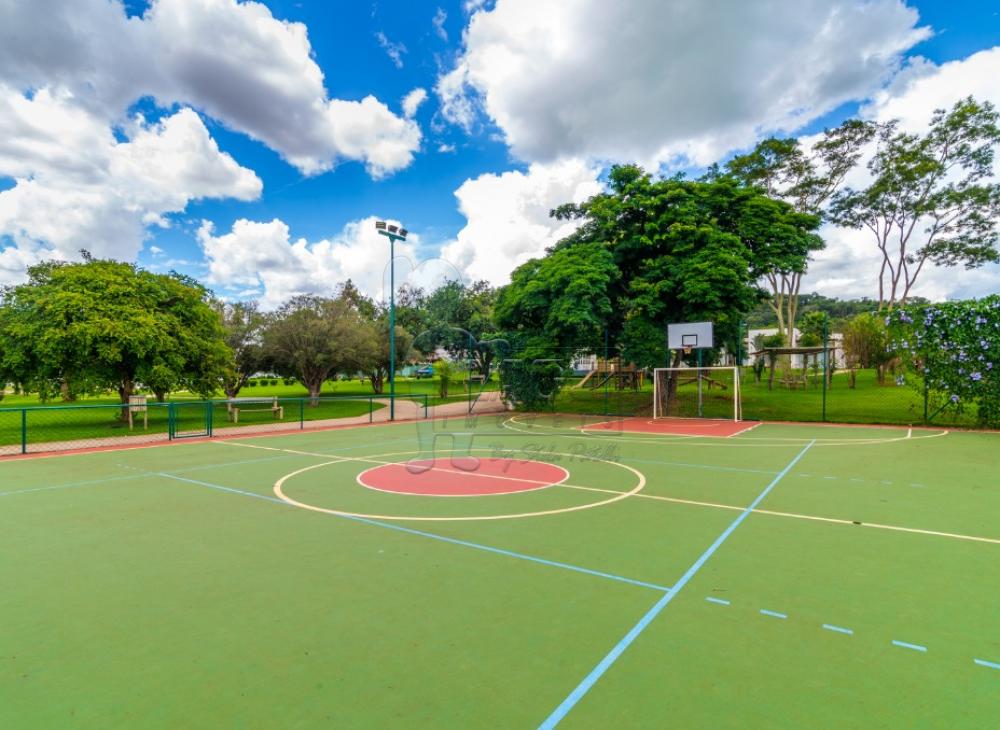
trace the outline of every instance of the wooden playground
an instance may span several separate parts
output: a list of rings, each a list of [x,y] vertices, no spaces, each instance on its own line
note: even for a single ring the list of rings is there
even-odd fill
[[[597,358],[595,368],[589,371],[575,387],[584,388],[598,389],[610,384],[617,390],[640,390],[643,386],[646,374],[633,363],[624,363],[621,357],[612,359],[603,359]]]

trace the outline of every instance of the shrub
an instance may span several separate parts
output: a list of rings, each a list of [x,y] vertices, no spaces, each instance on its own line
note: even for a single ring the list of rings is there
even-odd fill
[[[444,398],[448,397],[449,388],[450,382],[455,373],[455,369],[454,365],[451,361],[444,359],[440,359],[434,365],[434,370],[439,379],[439,393],[440,397]]]
[[[932,406],[937,410],[950,407],[960,412],[970,403],[978,404],[978,419],[983,425],[1000,428],[1000,294],[978,300],[960,301],[901,308],[890,313],[885,319],[893,344],[910,372],[920,377],[913,379],[913,385],[924,389]]]
[[[252,388],[257,386],[257,381],[252,379],[247,381],[246,386],[247,387]]]

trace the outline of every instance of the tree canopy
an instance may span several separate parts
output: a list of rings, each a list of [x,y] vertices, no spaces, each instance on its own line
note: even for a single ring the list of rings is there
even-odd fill
[[[47,262],[28,268],[28,283],[3,289],[0,311],[0,374],[47,398],[67,385],[80,390],[114,389],[125,404],[139,382],[151,388],[162,399],[169,391],[184,388],[209,397],[215,390],[231,357],[217,314],[208,303],[208,291],[192,279],[176,274],[158,275],[131,264],[107,260],[94,260],[88,256],[83,263]]]
[[[555,246],[545,258],[529,261],[514,272],[511,284],[500,292],[497,308],[497,324],[535,345],[535,357],[543,351],[565,354],[565,348],[596,351],[605,326],[613,345],[622,345],[625,356],[641,366],[664,365],[666,360],[665,327],[670,322],[710,320],[716,323],[717,339],[735,344],[740,319],[765,295],[755,283],[781,250],[796,246],[807,250],[815,244],[819,217],[795,211],[790,204],[769,198],[762,191],[725,176],[696,182],[677,178],[656,180],[636,166],[620,166],[610,170],[608,191],[579,205],[567,204],[553,212],[558,218],[581,220],[581,228]]]
[[[879,306],[891,309],[898,303],[905,303],[926,264],[972,268],[1000,260],[1000,224],[1000,184],[992,181],[995,150],[1000,141],[998,114],[992,104],[967,98],[956,103],[950,110],[937,109],[926,134],[912,134],[900,131],[895,121],[880,125],[877,148],[867,165],[872,181],[866,188],[841,190],[835,197],[831,206],[832,220],[840,226],[869,230],[882,257],[878,280]]]

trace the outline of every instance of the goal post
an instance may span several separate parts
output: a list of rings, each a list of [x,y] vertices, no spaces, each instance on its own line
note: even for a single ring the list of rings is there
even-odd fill
[[[653,386],[653,418],[703,418],[738,421],[742,420],[739,367],[734,366],[709,366],[705,367],[678,367],[654,369]]]

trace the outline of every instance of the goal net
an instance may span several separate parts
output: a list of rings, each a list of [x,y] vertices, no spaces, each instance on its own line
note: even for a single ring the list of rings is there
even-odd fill
[[[654,370],[654,418],[700,418],[721,419],[737,421],[741,420],[739,368],[732,366],[658,368]]]

